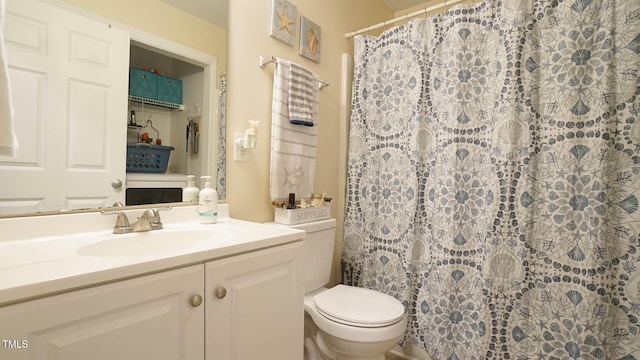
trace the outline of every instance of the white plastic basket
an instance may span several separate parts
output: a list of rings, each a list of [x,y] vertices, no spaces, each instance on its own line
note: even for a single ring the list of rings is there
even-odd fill
[[[280,224],[289,225],[293,225],[327,219],[330,217],[330,204],[325,206],[295,209],[275,208],[275,222]]]

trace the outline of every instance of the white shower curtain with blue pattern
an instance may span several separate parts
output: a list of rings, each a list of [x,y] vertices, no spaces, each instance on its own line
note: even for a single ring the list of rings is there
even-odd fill
[[[405,339],[420,346],[437,359],[640,359],[640,210],[640,0],[486,0],[480,3],[457,6],[442,14],[414,20],[384,32],[380,37],[358,36],[354,39],[354,80],[349,146],[347,202],[344,234],[343,275],[344,283],[380,290],[404,302],[409,322]]]

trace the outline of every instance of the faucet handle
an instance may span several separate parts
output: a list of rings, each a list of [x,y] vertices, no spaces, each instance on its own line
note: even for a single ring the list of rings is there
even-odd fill
[[[121,234],[131,232],[132,228],[130,224],[127,216],[124,211],[101,211],[101,214],[106,215],[117,215],[116,223],[113,229],[113,234]]]
[[[162,211],[167,211],[172,209],[172,207],[170,206],[167,207],[163,207],[151,209],[157,212]]]
[[[101,214],[106,215],[117,215],[116,226],[127,226],[129,225],[129,221],[127,216],[125,212],[119,210],[115,211],[111,210],[105,210],[101,211]]]
[[[121,212],[117,214],[116,225],[114,226],[119,227],[126,227],[130,226],[130,224],[127,215],[123,212]]]
[[[161,208],[151,209],[151,212],[152,210],[154,216],[151,220],[151,225],[153,230],[158,230],[163,228],[163,225],[160,216],[159,212],[162,211],[167,211],[172,209],[172,207],[163,207]]]

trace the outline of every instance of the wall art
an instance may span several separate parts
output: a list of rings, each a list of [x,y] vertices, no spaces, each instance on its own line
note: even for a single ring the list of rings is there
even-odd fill
[[[320,62],[321,48],[321,27],[302,15],[300,18],[300,55],[316,62]]]
[[[270,35],[275,38],[291,46],[294,45],[296,34],[296,27],[297,7],[289,1],[285,0],[273,0],[272,3],[271,24]]]

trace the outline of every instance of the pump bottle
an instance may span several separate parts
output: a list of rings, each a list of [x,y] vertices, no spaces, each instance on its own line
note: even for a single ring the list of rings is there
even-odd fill
[[[202,176],[201,181],[205,184],[203,189],[199,192],[199,216],[201,224],[212,224],[216,223],[217,219],[217,191],[212,188],[211,176]]]
[[[198,201],[199,191],[200,191],[195,185],[195,175],[187,175],[187,187],[184,188],[182,194],[182,201],[185,202],[196,202]]]

